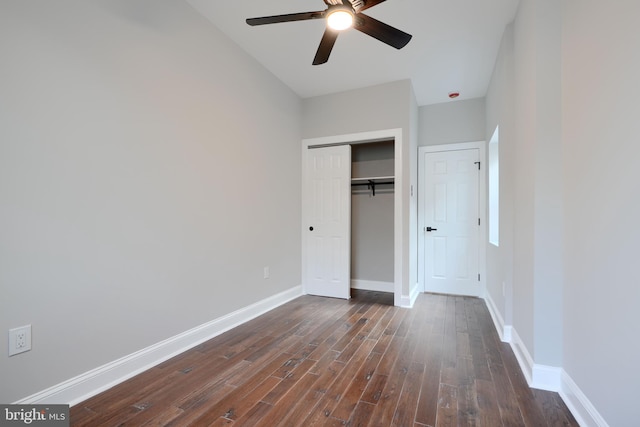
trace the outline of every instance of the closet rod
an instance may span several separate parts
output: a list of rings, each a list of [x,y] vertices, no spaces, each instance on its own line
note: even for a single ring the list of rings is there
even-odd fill
[[[383,185],[394,184],[394,181],[386,182],[376,182],[373,180],[369,180],[366,182],[356,183],[352,183],[351,186],[364,186],[366,185],[372,192],[372,196],[375,196],[375,189],[376,185]]]

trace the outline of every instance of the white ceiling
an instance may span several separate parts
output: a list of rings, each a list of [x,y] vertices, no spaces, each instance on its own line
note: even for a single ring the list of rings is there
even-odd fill
[[[326,10],[323,0],[186,0],[198,11],[303,98],[332,93],[405,79],[411,79],[419,106],[449,101],[448,93],[455,90],[461,93],[460,100],[485,96],[505,26],[513,20],[519,0],[388,0],[369,9],[365,13],[370,16],[413,35],[409,44],[399,51],[353,29],[340,33],[328,63],[316,66],[311,65],[325,26],[324,20],[291,22],[252,27],[245,23],[246,18],[301,12]]]

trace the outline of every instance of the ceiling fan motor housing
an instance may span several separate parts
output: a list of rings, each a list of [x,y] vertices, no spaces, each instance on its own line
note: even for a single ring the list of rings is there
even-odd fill
[[[324,0],[326,1],[324,2],[330,6],[342,5],[351,6],[356,13],[365,5],[365,1],[363,0]]]

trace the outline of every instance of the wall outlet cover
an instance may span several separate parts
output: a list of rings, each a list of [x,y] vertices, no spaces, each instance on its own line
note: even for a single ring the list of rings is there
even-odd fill
[[[24,326],[12,329],[9,330],[9,356],[11,356],[25,352],[31,350],[31,325]]]

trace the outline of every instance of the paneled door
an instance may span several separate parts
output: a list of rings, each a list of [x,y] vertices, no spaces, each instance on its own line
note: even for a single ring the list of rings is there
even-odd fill
[[[304,230],[306,237],[306,292],[309,294],[348,299],[350,298],[350,255],[351,191],[351,147],[347,145],[307,149],[307,156],[305,192],[306,204]]]
[[[480,166],[478,148],[461,150],[423,153],[424,171],[421,181],[423,200],[421,221],[424,246],[422,253],[424,257],[424,286],[426,292],[446,293],[478,296],[481,292],[479,266],[479,238],[480,234],[479,189]]]

